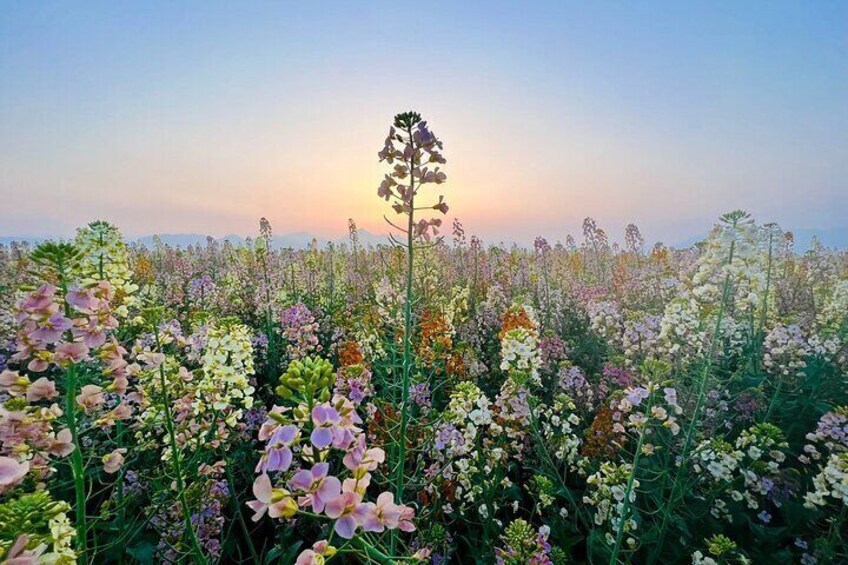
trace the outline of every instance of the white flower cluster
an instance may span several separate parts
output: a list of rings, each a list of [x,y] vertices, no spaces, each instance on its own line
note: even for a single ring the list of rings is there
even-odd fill
[[[697,550],[692,554],[692,565],[718,565],[717,561],[711,557],[703,555],[703,551]]]
[[[680,296],[674,299],[667,304],[662,318],[660,322],[660,332],[659,339],[662,345],[662,350],[673,359],[684,361],[688,361],[697,357],[703,353],[706,336],[700,318],[700,309],[696,300],[687,292],[683,292]]]
[[[695,271],[688,285],[691,291],[667,304],[661,325],[661,337],[669,354],[676,357],[685,352],[687,359],[701,354],[706,340],[711,336],[719,311],[723,312],[719,338],[728,346],[721,350],[726,354],[738,352],[746,341],[746,334],[751,331],[750,319],[759,319],[764,304],[763,295],[766,288],[769,256],[767,229],[757,227],[746,213],[738,211],[725,215],[711,233],[703,252],[696,262]]]
[[[587,305],[587,311],[592,329],[595,333],[609,341],[616,341],[619,337],[623,320],[623,316],[618,305],[612,301],[591,300]]]
[[[557,460],[565,462],[571,471],[581,471],[579,463],[579,449],[582,442],[581,437],[578,431],[581,422],[576,413],[577,407],[573,400],[565,394],[559,394],[555,398],[552,406],[543,405],[539,407],[539,414],[540,430],[545,444],[553,449],[553,455]]]
[[[803,332],[799,326],[795,324],[787,326],[779,322],[772,329],[765,338],[763,346],[764,350],[763,365],[771,374],[782,376],[793,376],[802,377],[807,364],[806,359],[811,353]]]
[[[814,490],[805,494],[805,507],[810,508],[825,506],[829,497],[841,502],[842,505],[848,507],[848,452],[832,453],[821,470],[813,479]]]
[[[584,503],[595,507],[594,523],[599,526],[607,525],[610,529],[605,536],[607,542],[611,545],[615,543],[615,539],[620,527],[624,527],[624,533],[629,534],[637,529],[637,523],[631,514],[623,524],[621,519],[624,508],[624,502],[627,492],[627,483],[632,470],[632,465],[626,463],[620,464],[609,462],[602,462],[599,471],[587,477],[588,492],[583,498]],[[633,487],[630,493],[630,505],[636,501],[636,490],[640,485],[638,479],[634,479]],[[629,547],[635,547],[637,541],[631,534],[624,539]]]
[[[531,382],[537,386],[541,384],[539,372],[542,363],[538,335],[538,323],[533,309],[526,305],[513,305],[505,316],[505,321],[511,317],[517,316],[525,325],[518,325],[514,327],[505,327],[501,337],[501,361],[500,368],[512,376],[517,372],[522,374]]]
[[[127,249],[120,233],[116,227],[104,221],[96,221],[77,231],[74,243],[83,254],[79,267],[81,282],[85,286],[95,284],[103,279],[109,281],[116,293],[116,314],[121,317],[126,317],[129,313],[129,308],[137,305],[137,299],[134,295],[139,287],[132,282],[132,270],[130,269]]]
[[[197,413],[203,413],[209,410],[227,412],[226,421],[228,425],[233,426],[241,419],[243,409],[250,409],[253,404],[254,387],[250,384],[250,377],[254,374],[253,355],[250,330],[245,325],[238,323],[226,323],[210,326],[208,331],[205,351],[202,360],[202,373],[198,380],[193,404]]]
[[[694,471],[700,474],[706,470],[719,493],[710,511],[714,517],[730,520],[728,501],[722,497],[727,494],[732,502],[745,502],[748,508],[756,510],[760,508],[775,488],[781,465],[785,460],[788,446],[780,429],[770,424],[762,423],[743,431],[733,445],[719,438],[714,438],[701,442],[694,452]]]
[[[817,321],[820,329],[824,334],[829,335],[835,334],[848,323],[848,279],[837,280],[833,287],[832,291],[824,298],[822,307],[817,316]]]
[[[848,407],[843,406],[825,414],[819,421],[815,432],[807,434],[807,438],[811,443],[804,447],[805,454],[799,458],[804,463],[810,463],[811,459],[818,461],[822,459],[823,455],[820,449],[828,452],[827,458],[813,479],[813,490],[805,494],[805,506],[808,508],[825,507],[831,498],[841,502],[843,506],[848,506]]]
[[[453,393],[444,417],[445,424],[436,431],[435,450],[443,455],[434,469],[440,468],[442,478],[455,484],[455,493],[458,510],[463,511],[478,505],[482,494],[492,488],[498,470],[502,468],[506,460],[504,448],[491,444],[489,438],[502,436],[503,428],[495,422],[490,402],[477,386],[469,382],[464,382],[459,384]],[[479,510],[486,512],[488,507],[482,505]]]
[[[539,375],[538,372],[541,362],[536,335],[525,328],[516,328],[508,331],[502,340],[501,361],[500,368],[505,371],[520,371],[530,376],[531,380],[537,381]]]

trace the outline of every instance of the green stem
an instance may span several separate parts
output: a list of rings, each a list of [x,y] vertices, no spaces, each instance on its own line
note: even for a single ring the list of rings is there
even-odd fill
[[[232,502],[235,508],[236,515],[243,533],[247,541],[249,550],[254,563],[262,563],[253,544],[251,535],[244,518],[235,488],[235,483],[230,463],[226,458],[226,454],[224,454],[225,466],[225,470]]]
[[[159,367],[160,384],[163,396],[163,411],[165,416],[171,452],[173,469],[185,526],[185,533],[189,538],[196,563],[206,564],[207,562],[201,548],[192,524],[190,509],[186,497],[180,451],[177,444],[174,425],[171,413],[169,396],[167,388],[167,382],[163,362]],[[157,324],[153,323],[153,328],[157,349],[161,351],[161,346]]]
[[[86,507],[85,472],[81,445],[79,439],[79,432],[77,424],[77,410],[76,397],[78,393],[77,366],[73,364],[67,368],[65,375],[66,383],[66,413],[68,428],[72,436],[74,451],[70,454],[72,474],[74,479],[75,501],[76,527],[77,536],[76,543],[78,556],[85,562],[87,551],[87,539],[88,535]],[[63,296],[65,317],[72,320],[71,306],[66,299],[69,287],[64,265],[60,262],[57,266],[59,275],[61,291]],[[73,341],[73,335],[68,331],[68,340]]]
[[[406,448],[406,430],[408,423],[408,413],[409,385],[412,361],[411,345],[412,341],[412,318],[414,251],[414,240],[413,236],[414,224],[414,178],[410,174],[410,192],[407,240],[407,263],[404,316],[403,356],[401,402],[401,416],[399,444],[399,459],[396,473],[395,492],[398,502],[402,504],[402,499],[404,484],[404,463]],[[414,167],[414,151],[410,161],[410,172]],[[412,144],[412,132],[410,126],[408,133]]]
[[[71,433],[74,449],[71,455],[71,468],[74,481],[76,525],[77,537],[76,541],[78,557],[85,563],[87,550],[87,525],[84,465],[77,423],[77,412],[76,399],[78,385],[76,371],[76,365],[70,365],[65,373],[67,390],[66,395],[66,410],[68,427]]]
[[[625,525],[629,515],[631,500],[631,494],[634,487],[636,476],[642,453],[642,447],[644,443],[645,431],[649,423],[648,419],[644,424],[639,436],[634,456],[632,467],[627,484],[620,517],[616,534],[615,546],[610,559],[610,565],[615,565],[618,561],[618,556],[620,552],[624,535]],[[653,403],[653,393],[651,393],[646,404],[645,411],[649,420]]]
[[[680,461],[675,473],[669,498],[663,509],[663,515],[655,548],[648,561],[649,565],[654,563],[661,555],[666,535],[672,509],[676,503],[677,492],[687,465],[689,456],[704,400],[711,371],[713,359],[717,348],[717,342],[720,332],[727,301],[730,291],[730,273],[725,276],[723,285],[721,301],[712,336],[708,356],[699,383],[695,406],[692,414],[692,418],[687,429]],[[731,265],[734,257],[735,245],[735,240],[731,242],[727,265]]]
[[[403,357],[401,401],[400,413],[401,419],[399,433],[398,456],[395,481],[395,495],[398,504],[403,504],[404,478],[406,450],[406,436],[409,414],[409,388],[412,359],[412,317],[414,250],[414,207],[415,185],[413,172],[415,165],[415,151],[414,147],[409,163],[410,176],[409,195],[409,209],[407,229],[407,264],[404,315]],[[397,533],[392,531],[390,547],[393,553],[396,543]],[[414,144],[411,125],[407,131],[409,138],[409,143]]]

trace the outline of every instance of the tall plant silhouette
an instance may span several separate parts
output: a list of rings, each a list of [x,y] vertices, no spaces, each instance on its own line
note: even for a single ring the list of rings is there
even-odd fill
[[[436,201],[421,205],[420,192],[427,184],[440,185],[446,181],[446,176],[438,166],[447,162],[441,152],[443,148],[442,142],[435,136],[419,113],[410,111],[396,115],[384,145],[378,154],[380,161],[384,161],[393,166],[391,172],[386,173],[377,194],[391,204],[395,213],[405,217],[405,222],[396,223],[384,216],[385,221],[402,236],[390,234],[393,243],[404,248],[406,253],[406,264],[402,370],[400,386],[400,424],[395,442],[397,447],[396,452],[394,487],[395,495],[399,502],[403,500],[404,480],[404,463],[406,455],[406,438],[410,408],[410,377],[414,363],[412,349],[412,342],[414,330],[413,317],[414,294],[413,289],[413,273],[416,247],[429,244],[437,237],[443,220],[438,218],[418,219],[415,212],[436,211],[446,215],[449,207],[441,194]]]

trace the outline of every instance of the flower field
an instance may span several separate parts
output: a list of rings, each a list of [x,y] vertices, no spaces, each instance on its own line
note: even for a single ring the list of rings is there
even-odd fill
[[[116,226],[100,221],[81,228],[72,240],[0,248],[0,563],[477,563],[486,564],[645,563],[847,563],[848,546],[848,253],[816,247],[796,253],[790,234],[737,210],[720,217],[706,240],[686,250],[646,245],[636,225],[627,226],[622,246],[588,218],[581,237],[553,244],[539,237],[532,248],[490,245],[466,234],[460,222],[442,226],[450,192],[442,143],[417,113],[398,114],[377,156],[387,171],[378,188],[393,236],[382,246],[361,245],[353,220],[347,242],[296,250],[271,247],[272,226],[263,219],[257,236],[240,246],[216,242],[183,248],[126,244]]]

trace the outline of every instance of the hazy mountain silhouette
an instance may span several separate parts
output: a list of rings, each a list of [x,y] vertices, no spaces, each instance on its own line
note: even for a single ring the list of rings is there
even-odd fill
[[[795,237],[795,248],[799,253],[808,250],[814,237],[818,238],[822,245],[828,248],[848,249],[848,228],[834,228],[832,229],[808,229],[792,230]],[[153,247],[157,238],[164,244],[172,247],[205,246],[210,236],[196,233],[170,234],[152,235],[126,240],[130,244],[134,243],[147,247]],[[331,241],[336,244],[349,243],[348,237],[331,239],[315,236],[307,232],[294,232],[289,234],[275,235],[272,239],[272,249],[302,249],[308,247],[315,238],[320,246],[324,246]],[[374,234],[365,230],[359,230],[360,245],[364,247],[375,246],[389,243],[385,235]],[[48,239],[62,239],[55,238],[17,236],[0,236],[0,244],[7,245],[14,241],[37,244]],[[229,242],[234,245],[243,245],[248,238],[234,234],[212,239],[220,243]],[[706,238],[706,234],[698,235],[673,244],[678,248],[689,247]]]

